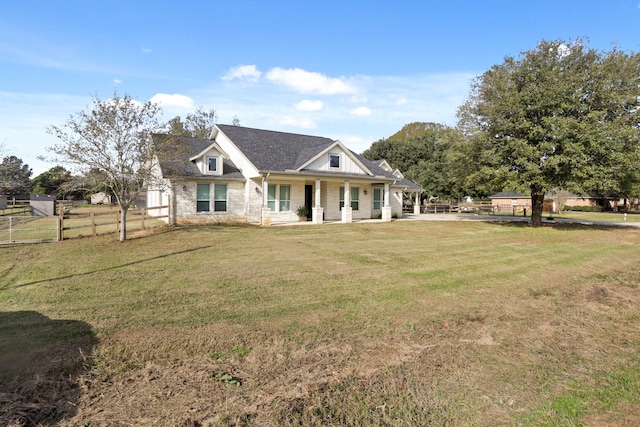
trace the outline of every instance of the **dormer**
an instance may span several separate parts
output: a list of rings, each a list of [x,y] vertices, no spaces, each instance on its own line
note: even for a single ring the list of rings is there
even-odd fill
[[[223,173],[223,161],[227,157],[223,151],[220,148],[217,143],[213,142],[211,145],[201,152],[190,158],[190,161],[194,162],[203,175],[208,175],[221,176]]]

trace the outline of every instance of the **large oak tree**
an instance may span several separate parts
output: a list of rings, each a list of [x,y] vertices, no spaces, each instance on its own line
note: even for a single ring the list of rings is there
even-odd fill
[[[468,132],[476,154],[475,158],[481,161],[470,180],[489,182],[496,189],[530,191],[532,202],[532,225],[541,225],[544,196],[547,191],[559,187],[575,192],[616,190],[623,184],[630,187],[629,180],[636,176],[640,158],[638,124],[640,120],[640,55],[614,49],[606,53],[590,49],[579,40],[571,43],[560,41],[541,41],[535,49],[521,53],[519,57],[506,57],[502,64],[494,66],[474,81],[470,97],[459,111],[460,126]]]

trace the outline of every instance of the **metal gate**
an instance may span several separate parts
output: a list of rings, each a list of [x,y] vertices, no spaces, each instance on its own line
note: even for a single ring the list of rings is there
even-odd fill
[[[0,244],[30,243],[53,242],[58,240],[59,232],[59,221],[57,217],[13,216],[7,217],[0,217]]]

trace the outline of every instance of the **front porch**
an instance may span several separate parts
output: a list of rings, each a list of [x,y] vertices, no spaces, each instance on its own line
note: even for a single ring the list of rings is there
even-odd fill
[[[296,223],[300,221],[297,214],[298,209],[304,207],[307,213],[307,222],[313,224],[322,224],[326,222],[348,223],[369,220],[376,220],[380,222],[390,222],[394,216],[402,217],[402,188],[393,187],[391,181],[379,181],[365,180],[361,178],[337,179],[322,178],[298,180],[287,177],[266,175],[263,179],[261,185],[262,194],[261,225],[266,226]]]

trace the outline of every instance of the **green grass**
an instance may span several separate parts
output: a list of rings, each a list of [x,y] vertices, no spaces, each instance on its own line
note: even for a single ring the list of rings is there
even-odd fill
[[[640,231],[559,225],[534,228],[518,224],[455,222],[397,222],[391,223],[259,228],[250,226],[210,226],[167,228],[135,235],[121,244],[114,235],[37,245],[0,247],[0,356],[13,363],[3,373],[10,396],[30,396],[42,406],[61,407],[55,415],[40,421],[64,425],[125,423],[183,424],[189,420],[208,425],[579,425],[595,415],[614,421],[634,413],[638,396],[640,273]],[[70,395],[56,389],[42,396],[33,391],[34,380],[57,384],[59,373],[63,371]],[[30,405],[0,409],[0,413],[18,414]]]

